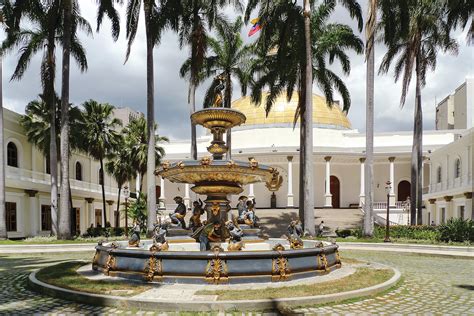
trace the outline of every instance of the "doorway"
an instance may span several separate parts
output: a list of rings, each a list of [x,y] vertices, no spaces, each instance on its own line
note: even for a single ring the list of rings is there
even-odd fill
[[[397,190],[397,201],[406,201],[409,196],[410,196],[411,185],[409,181],[404,180],[399,182]]]
[[[340,208],[340,183],[339,179],[335,176],[330,176],[330,191],[332,195],[332,207],[335,208]]]

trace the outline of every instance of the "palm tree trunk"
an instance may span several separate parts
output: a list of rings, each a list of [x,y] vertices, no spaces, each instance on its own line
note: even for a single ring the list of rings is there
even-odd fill
[[[226,79],[225,98],[225,102],[224,104],[226,108],[231,108],[232,89],[231,80],[231,76],[230,72],[226,72]],[[226,154],[226,159],[231,161],[232,157],[232,151],[231,153],[232,147],[232,132],[229,128],[226,132],[226,144],[228,148],[228,150]]]
[[[105,224],[101,227],[105,227],[107,222],[107,217],[105,192],[105,170],[103,164],[103,159],[101,158],[99,159],[100,163],[100,167],[102,171],[103,172],[100,172],[101,181],[102,185],[101,184],[102,190],[102,194],[103,212],[103,224]]]
[[[69,202],[70,208],[71,224],[70,226],[71,236],[75,236],[77,235],[76,226],[76,215],[75,210],[73,207],[72,192],[70,186],[70,181],[69,184]]]
[[[115,216],[115,227],[120,227],[119,215],[120,207],[120,198],[122,185],[119,185],[118,188],[118,189],[117,208]]]
[[[304,119],[303,112],[300,112],[300,151],[299,155],[300,161],[299,159],[300,164],[299,177],[299,201],[298,205],[299,211],[299,218],[304,228],[304,207],[303,180],[303,176],[305,173],[303,160],[304,158],[304,132],[305,128],[304,126],[305,122]],[[301,111],[305,110],[301,108],[300,111]]]
[[[302,189],[304,190],[303,194],[304,222],[304,228],[311,235],[315,236],[314,213],[314,197],[313,174],[313,136],[312,121],[313,117],[312,94],[312,84],[313,80],[312,73],[311,33],[310,24],[310,19],[311,9],[309,0],[304,0],[304,24],[306,53],[305,94],[305,100],[304,104],[305,108],[304,118],[305,116],[304,142],[305,148],[303,161],[304,165],[303,185]]]
[[[5,179],[4,144],[3,107],[3,83],[2,85],[3,77],[3,65],[2,60],[0,55],[0,239],[7,239],[6,215],[5,202]]]
[[[147,50],[147,116],[148,142],[147,165],[147,209],[148,213],[147,220],[147,235],[151,237],[156,219],[156,181],[154,172],[155,170],[155,132],[154,109],[154,72],[153,68],[154,64],[153,57],[153,47],[154,45],[151,34],[152,30],[150,25],[152,4],[150,0],[149,0],[144,3]]]
[[[63,2],[64,16],[63,53],[61,101],[61,132],[60,136],[61,170],[61,186],[60,205],[59,228],[58,238],[62,239],[71,239],[71,207],[69,199],[70,192],[69,179],[69,90],[70,68],[70,52],[71,44],[72,22],[72,0],[67,0]]]
[[[364,186],[365,190],[364,194],[365,198],[364,203],[364,215],[363,232],[364,236],[372,237],[374,229],[373,202],[373,157],[374,135],[374,39],[375,27],[377,4],[377,0],[371,0],[369,7],[369,15],[370,17],[366,27],[367,46],[366,75],[366,156],[364,174]]]
[[[196,129],[196,125],[191,122],[191,156],[193,160],[197,160],[197,140]],[[190,108],[191,116],[195,111],[195,97],[196,85],[191,81],[189,94],[190,92]]]
[[[142,188],[143,184],[144,173],[140,173],[139,186],[139,193],[140,193],[142,192]],[[140,198],[140,194],[137,196],[137,200],[138,199]]]
[[[51,235],[58,235],[58,182],[57,184],[58,176],[58,158],[56,124],[56,112],[57,108],[54,84],[55,78],[55,53],[54,38],[49,38],[48,41],[47,53],[48,65],[44,89],[47,105],[50,110],[50,144],[49,161],[50,167],[51,189]]]
[[[416,112],[415,121],[417,132],[416,130],[417,152],[416,151],[417,159],[417,182],[416,191],[417,189],[416,201],[417,211],[416,224],[421,225],[422,223],[422,183],[421,179],[422,165],[422,156],[423,148],[422,141],[423,127],[422,114],[421,91],[421,85],[420,72],[418,59],[417,57],[416,70]]]

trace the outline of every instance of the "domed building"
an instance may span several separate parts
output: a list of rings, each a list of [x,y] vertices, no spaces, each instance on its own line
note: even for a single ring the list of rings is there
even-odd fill
[[[232,108],[243,113],[247,118],[245,124],[232,129],[232,160],[245,161],[252,157],[260,163],[276,167],[284,179],[284,183],[274,197],[263,184],[248,185],[244,194],[256,198],[258,208],[298,208],[299,184],[299,124],[294,125],[294,117],[299,95],[295,94],[289,103],[284,95],[279,96],[267,117],[264,107],[253,104],[248,96],[235,100],[232,104]],[[364,203],[364,188],[365,134],[353,129],[351,123],[336,101],[330,108],[323,97],[315,94],[313,98],[313,131],[314,181],[315,207],[322,208],[358,208]],[[401,224],[407,223],[409,216],[403,206],[410,193],[410,167],[412,144],[412,132],[375,133],[374,146],[374,199],[381,215],[386,211],[386,182],[391,180],[390,201],[392,207],[391,220]],[[172,208],[172,198],[177,195],[184,196],[187,203],[198,198],[188,185],[171,183],[166,180],[161,179],[162,194],[161,207]],[[424,150],[426,154],[450,143],[455,139],[455,131],[425,131],[423,139]],[[183,159],[190,159],[190,146],[188,141],[177,142],[173,140],[165,146],[167,160],[176,161]],[[211,140],[210,133],[198,138],[198,157],[208,156],[206,148]],[[423,167],[423,190],[428,190],[431,172],[428,160]],[[265,104],[267,94],[263,94],[261,104]],[[231,205],[235,205],[237,201],[233,200]]]

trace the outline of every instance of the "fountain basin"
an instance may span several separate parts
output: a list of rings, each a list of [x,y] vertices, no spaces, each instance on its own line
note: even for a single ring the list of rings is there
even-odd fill
[[[338,246],[334,244],[324,243],[322,248],[316,246],[320,243],[316,241],[304,241],[304,249],[291,249],[287,241],[282,239],[271,239],[263,242],[246,245],[249,250],[232,252],[226,251],[199,251],[199,243],[171,244],[169,251],[150,251],[151,242],[142,243],[139,248],[128,248],[126,242],[116,242],[117,248],[110,244],[97,245],[93,263],[93,269],[101,271],[106,275],[152,282],[200,284],[210,283],[215,284],[226,283],[230,284],[272,282],[277,282],[309,277],[328,272],[340,267],[340,261],[338,253]],[[286,250],[272,250],[277,244],[281,244]],[[226,249],[226,243],[219,243],[222,248]]]
[[[191,120],[193,124],[201,125],[208,129],[217,128],[217,127],[227,129],[235,127],[245,123],[246,119],[245,115],[239,111],[228,108],[218,108],[214,107],[197,111],[191,115]]]

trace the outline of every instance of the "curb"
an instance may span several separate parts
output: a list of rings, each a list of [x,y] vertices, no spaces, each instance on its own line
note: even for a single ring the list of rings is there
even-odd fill
[[[136,308],[145,310],[162,311],[245,311],[268,310],[283,310],[290,307],[296,307],[342,301],[349,299],[374,295],[387,290],[394,286],[401,279],[401,273],[393,267],[388,267],[393,270],[394,274],[390,279],[380,284],[365,288],[356,290],[332,294],[302,297],[274,299],[249,300],[227,301],[199,301],[177,302],[172,300],[158,299],[154,300],[146,299],[138,299],[131,297],[120,297],[86,293],[62,288],[42,282],[36,278],[37,271],[30,273],[28,280],[28,287],[37,292],[65,300],[71,300],[80,303],[104,306],[127,308]]]

